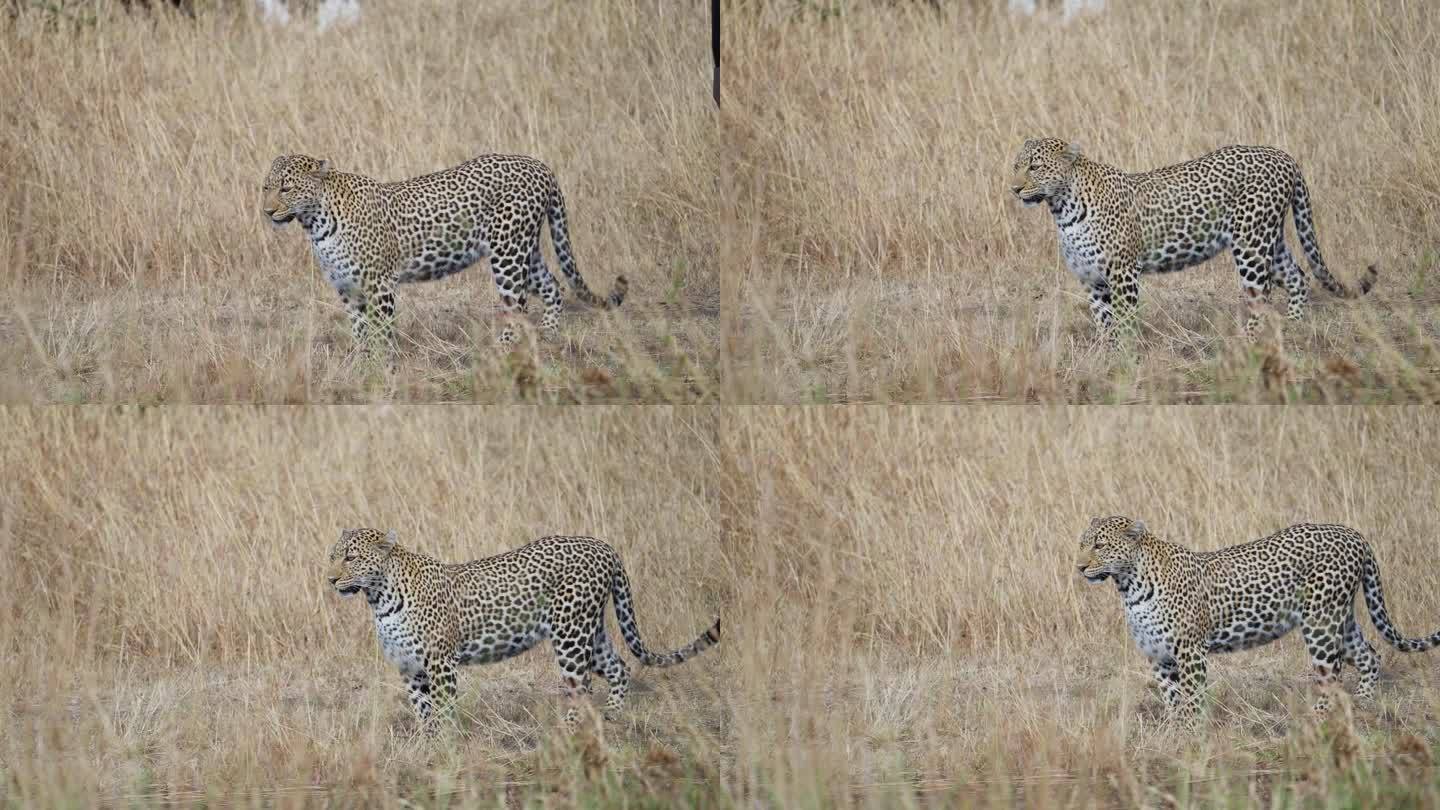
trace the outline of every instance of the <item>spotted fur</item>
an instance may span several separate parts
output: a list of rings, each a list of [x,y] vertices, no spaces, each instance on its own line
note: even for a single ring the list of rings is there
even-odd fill
[[[330,554],[329,583],[344,596],[363,593],[372,609],[381,650],[408,681],[410,699],[423,725],[430,731],[440,713],[453,707],[457,666],[494,662],[520,654],[548,637],[556,654],[569,707],[563,720],[569,729],[577,723],[579,695],[588,691],[592,672],[610,684],[604,712],[611,717],[622,708],[630,680],[629,668],[613,647],[604,627],[604,608],[612,597],[622,638],[643,666],[668,667],[685,661],[720,641],[720,619],[690,644],[674,652],[654,653],[642,641],[635,617],[629,581],[618,555],[609,545],[590,537],[549,536],[503,554],[458,564],[447,564],[400,546],[396,533],[364,528],[343,531]]]
[[[1341,525],[1298,524],[1261,539],[1211,552],[1193,552],[1154,536],[1139,520],[1115,516],[1093,520],[1080,539],[1078,571],[1092,583],[1112,578],[1122,599],[1132,637],[1153,665],[1155,675],[1171,709],[1193,719],[1206,674],[1205,654],[1231,652],[1256,647],[1275,640],[1300,626],[1321,692],[1314,709],[1322,713],[1328,710],[1327,690],[1338,686],[1342,664],[1351,663],[1360,674],[1356,696],[1373,698],[1380,659],[1363,635],[1354,615],[1354,597],[1361,587],[1372,623],[1387,642],[1402,652],[1426,651],[1440,644],[1440,632],[1418,639],[1403,637],[1388,616],[1378,567],[1371,547],[1357,531]]]
[[[396,182],[380,182],[361,175],[336,171],[325,161],[300,154],[276,157],[263,185],[263,212],[277,227],[298,219],[325,275],[346,305],[357,344],[367,346],[367,338],[389,343],[395,314],[395,284],[439,279],[458,272],[487,257],[499,294],[502,319],[526,309],[528,293],[537,294],[546,305],[540,326],[548,331],[557,329],[562,303],[560,290],[541,253],[541,228],[548,219],[551,239],[561,268],[581,302],[605,308],[619,307],[629,286],[621,275],[609,296],[603,300],[591,291],[579,273],[569,241],[564,200],[555,177],[545,163],[522,155],[483,155],[443,171]],[[515,340],[515,332],[507,322],[500,331],[499,342],[506,346]]]
[[[1132,174],[1085,157],[1074,144],[1053,138],[1026,140],[1013,166],[1012,190],[1026,206],[1047,202],[1057,226],[1061,251],[1067,265],[1089,292],[1090,307],[1098,329],[1113,340],[1115,325],[1133,332],[1140,274],[1176,271],[1199,264],[1230,248],[1238,268],[1246,311],[1245,336],[1254,338],[1260,319],[1260,305],[1278,279],[1287,290],[1287,318],[1300,320],[1308,300],[1309,284],[1284,241],[1285,214],[1292,210],[1296,232],[1313,274],[1329,292],[1342,297],[1357,297],[1371,290],[1378,272],[1371,266],[1356,288],[1339,282],[1326,267],[1316,238],[1307,187],[1296,162],[1285,152],[1266,146],[1228,146],[1198,158],[1152,171]]]

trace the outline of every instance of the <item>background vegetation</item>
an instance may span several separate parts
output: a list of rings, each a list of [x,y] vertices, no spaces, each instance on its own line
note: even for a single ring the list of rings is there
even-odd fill
[[[156,2],[149,11],[107,2],[24,4],[25,13],[0,17],[0,216],[0,399],[8,401],[240,401],[705,399],[714,396],[718,377],[719,285],[713,200],[718,153],[704,7],[642,0],[568,4],[365,1],[359,23],[319,34],[304,14],[285,27],[263,24],[253,2],[193,3],[193,17]],[[260,211],[260,186],[274,156],[290,151],[328,157],[336,167],[390,181],[437,170],[486,152],[527,152],[551,164],[565,190],[579,266],[592,287],[605,292],[620,272],[631,280],[631,296],[615,314],[590,310],[570,300],[560,335],[509,356],[494,349],[495,285],[483,264],[439,283],[402,286],[398,297],[401,356],[395,373],[366,373],[346,360],[352,343],[338,297],[322,279],[299,228],[272,231]]]
[[[730,331],[729,383],[745,401],[931,400],[1152,401],[1440,401],[1440,120],[1431,90],[1440,82],[1440,19],[1426,3],[1329,0],[1301,4],[1211,0],[1119,0],[1064,24],[1057,10],[1030,17],[1007,14],[1001,2],[736,2],[726,15],[724,137],[735,176],[727,190],[728,243],[735,243],[737,326]],[[1317,289],[1310,318],[1251,348],[1237,340],[1240,303],[1238,279],[1229,256],[1181,274],[1141,280],[1142,340],[1135,360],[1113,359],[1096,346],[1084,294],[1059,258],[1054,223],[1043,209],[1022,209],[1009,190],[1010,167],[1024,139],[1046,134],[1076,141],[1094,158],[1134,172],[1169,165],[1234,142],[1277,145],[1296,156],[1310,185],[1320,243],[1333,271],[1353,280],[1372,262],[1381,270],[1379,284],[1364,301],[1339,301]]]
[[[1383,644],[1365,615],[1359,621],[1382,655],[1382,680],[1374,703],[1357,703],[1328,727],[1314,724],[1308,660],[1298,634],[1254,651],[1210,657],[1211,709],[1209,727],[1192,737],[1167,726],[1147,663],[1131,641],[1113,585],[1087,586],[1075,571],[1078,538],[1092,517],[1119,513],[1140,518],[1161,536],[1200,551],[1245,542],[1298,522],[1340,522],[1362,531],[1377,552],[1391,614],[1411,637],[1440,630],[1440,595],[1436,575],[1440,530],[1432,493],[1440,490],[1440,416],[1428,409],[1110,408],[853,406],[751,410],[722,432],[727,495],[726,534],[738,575],[735,601],[746,626],[733,634],[738,683],[732,726],[744,797],[778,807],[1038,806],[1043,807],[1440,807],[1440,783],[1433,768],[1440,689],[1436,653],[1404,655]]]
[[[680,667],[658,671],[637,666],[623,718],[568,740],[560,731],[560,678],[548,645],[506,662],[462,671],[458,736],[433,745],[419,739],[400,675],[379,654],[372,618],[363,601],[343,600],[323,581],[328,552],[343,526],[393,527],[411,548],[454,562],[501,552],[548,533],[590,533],[617,547],[632,578],[642,632],[655,647],[673,648],[692,639],[727,607],[731,582],[718,541],[715,412],[682,408],[338,408],[304,410],[173,408],[134,411],[39,409],[0,412],[0,470],[22,471],[0,498],[0,770],[0,805],[46,807],[138,806],[169,803],[391,806],[401,797],[429,806],[606,806],[628,802],[714,804],[726,784],[728,641]]]

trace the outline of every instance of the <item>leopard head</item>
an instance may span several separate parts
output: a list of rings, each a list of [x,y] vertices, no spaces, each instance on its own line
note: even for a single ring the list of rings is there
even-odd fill
[[[387,582],[387,562],[397,546],[398,536],[394,529],[386,533],[367,528],[343,529],[330,554],[327,580],[343,596],[352,596],[363,590],[382,590]]]
[[[1081,537],[1077,563],[1080,573],[1088,582],[1097,583],[1113,576],[1118,577],[1123,582],[1134,569],[1140,550],[1140,540],[1149,534],[1142,521],[1120,516],[1093,519]]]
[[[320,211],[323,184],[332,171],[328,161],[298,154],[278,156],[273,162],[264,182],[262,193],[262,209],[273,225],[279,227],[299,217],[305,222],[307,217]]]
[[[1079,147],[1060,139],[1052,138],[1026,140],[1012,168],[1011,190],[1025,206],[1032,206],[1051,199],[1069,189],[1074,166],[1080,157]]]

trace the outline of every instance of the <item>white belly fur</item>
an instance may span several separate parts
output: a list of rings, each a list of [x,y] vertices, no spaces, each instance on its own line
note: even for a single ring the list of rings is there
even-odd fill
[[[1153,598],[1139,604],[1127,608],[1127,619],[1131,635],[1143,654],[1153,662],[1173,659],[1174,651],[1170,642],[1163,634],[1159,601]]]
[[[1071,272],[1087,285],[1094,285],[1106,280],[1100,261],[1101,252],[1087,221],[1071,225],[1067,228],[1058,228],[1061,250],[1066,263]]]
[[[387,659],[405,674],[409,674],[422,668],[422,662],[414,652],[418,646],[406,623],[404,611],[398,611],[383,619],[376,617],[377,636],[383,653]]]
[[[340,293],[351,291],[355,288],[359,273],[354,272],[354,263],[343,251],[339,231],[326,239],[312,242],[313,251],[327,281]]]

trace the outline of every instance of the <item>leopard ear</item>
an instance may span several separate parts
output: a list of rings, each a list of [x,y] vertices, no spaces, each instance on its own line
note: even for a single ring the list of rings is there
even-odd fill
[[[1129,537],[1138,539],[1148,534],[1148,530],[1140,519],[1133,520],[1126,533]]]
[[[394,549],[398,543],[398,533],[393,529],[388,530],[385,538],[380,544],[380,549],[385,552],[388,553]]]
[[[1097,517],[1091,519],[1090,525],[1093,529],[1101,525],[1102,519],[1103,518]]]
[[[1063,156],[1072,164],[1081,157],[1082,152],[1080,146],[1076,143],[1068,142],[1063,152]]]
[[[332,167],[330,161],[327,159],[322,159],[317,169],[312,173],[318,178],[322,179],[331,173]]]

